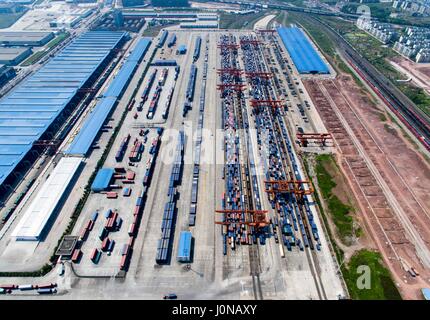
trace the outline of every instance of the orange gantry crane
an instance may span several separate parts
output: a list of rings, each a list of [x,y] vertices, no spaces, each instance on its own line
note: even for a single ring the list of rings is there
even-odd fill
[[[227,74],[236,76],[240,76],[243,72],[241,69],[231,68],[226,68],[222,69],[217,69],[217,73],[220,74]]]
[[[217,84],[217,88],[218,90],[222,90],[231,89],[235,91],[242,91],[246,86],[245,84],[231,83],[223,83],[221,84]]]
[[[272,77],[272,73],[270,72],[260,72],[254,71],[256,72],[246,72],[245,74],[247,78],[255,78],[270,79]]]
[[[227,225],[234,224],[243,224],[256,227],[256,228],[263,227],[267,226],[269,222],[267,218],[267,210],[252,210],[242,209],[230,210],[227,209],[223,210],[216,210],[216,213],[220,213],[224,214],[225,220],[223,221],[215,221],[215,224]],[[245,214],[244,219],[240,219],[240,215]]]
[[[239,45],[235,43],[218,43],[217,47],[223,49],[223,48],[228,49],[238,49],[239,47]]]
[[[306,147],[310,142],[314,142],[318,143],[322,146],[326,146],[328,140],[332,141],[332,135],[329,133],[297,133],[296,137],[300,143],[301,146]]]
[[[241,39],[240,41],[240,45],[251,44],[256,46],[260,44],[262,42],[256,39]]]
[[[252,107],[269,106],[273,108],[275,108],[284,107],[283,102],[282,100],[259,100],[251,99],[250,102]]]
[[[304,195],[309,195],[313,193],[314,189],[312,185],[309,180],[264,180],[265,186],[265,191],[271,195],[278,193],[288,193],[296,195],[299,203],[301,203]],[[307,186],[307,188],[304,187]]]

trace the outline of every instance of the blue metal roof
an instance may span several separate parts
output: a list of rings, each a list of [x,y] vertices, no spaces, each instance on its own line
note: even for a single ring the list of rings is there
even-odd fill
[[[330,73],[328,67],[324,62],[319,54],[312,45],[311,43],[302,30],[296,27],[280,27],[276,29],[281,38],[284,45],[288,51],[299,73],[304,74],[313,73],[326,74]]]
[[[118,73],[104,94],[102,99],[97,103],[89,117],[85,120],[84,124],[68,148],[64,153],[72,155],[86,155],[103,124],[114,106],[116,101],[122,93],[129,81],[137,66],[140,62],[147,51],[151,42],[151,38],[141,38],[133,49],[132,53],[128,57]]]
[[[91,31],[79,36],[45,65],[15,88],[0,101],[0,185],[31,148],[33,144],[47,129],[111,51],[126,34],[125,32]]]
[[[98,172],[92,184],[91,189],[93,191],[97,192],[102,191],[107,189],[114,173],[114,169],[110,168],[103,168],[98,171]]]

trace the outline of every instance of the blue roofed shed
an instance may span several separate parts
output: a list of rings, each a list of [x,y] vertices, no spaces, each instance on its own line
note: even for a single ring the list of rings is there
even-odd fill
[[[108,189],[114,173],[114,169],[110,168],[103,168],[98,171],[98,172],[92,184],[91,189],[92,191],[97,192],[103,191]]]
[[[145,55],[151,43],[151,38],[142,38],[136,45],[111,83],[106,91],[104,92],[103,97],[94,108],[77,135],[64,153],[70,155],[78,155],[85,156],[91,148],[91,146],[108,116],[112,110],[117,100],[123,93],[125,89],[142,59]]]
[[[96,70],[100,68],[106,60],[113,49],[119,46],[126,33],[122,32],[89,31],[76,38],[36,72],[25,79],[0,100],[0,186],[7,178],[32,148],[34,142],[41,138],[77,94],[79,89],[86,85]]]
[[[296,27],[278,27],[277,31],[283,43],[294,63],[299,73],[304,74],[329,74],[330,72],[328,67],[312,44],[302,30]]]

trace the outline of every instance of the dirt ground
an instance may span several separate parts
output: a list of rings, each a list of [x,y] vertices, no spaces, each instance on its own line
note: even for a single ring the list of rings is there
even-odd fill
[[[336,195],[342,203],[347,204],[354,208],[354,212],[350,213],[354,220],[354,224],[358,227],[363,228],[364,224],[361,220],[361,216],[357,208],[358,208],[357,204],[347,180],[344,177],[341,171],[333,164],[325,164],[324,167],[337,185],[331,190],[332,194]],[[328,219],[329,228],[337,245],[344,253],[344,262],[348,262],[355,252],[363,248],[376,248],[369,237],[368,239],[366,232],[361,236],[350,243],[346,244],[339,236],[336,231],[336,227],[332,220]],[[329,211],[326,204],[322,198],[324,209],[327,213]]]
[[[368,96],[361,91],[350,75],[343,74],[333,80],[306,81],[305,85],[311,97],[328,129],[333,135],[337,146],[339,163],[357,200],[360,218],[369,234],[384,257],[385,262],[391,271],[403,297],[407,299],[421,299],[420,288],[429,286],[430,270],[428,263],[430,254],[430,167],[426,161],[403,136],[396,124],[391,122],[385,114],[384,106],[380,103],[376,105],[372,104]],[[414,278],[407,272],[412,267],[421,274]]]
[[[412,78],[412,81],[417,85],[425,90],[430,94],[430,63],[416,63],[412,61],[402,57],[397,57],[393,59],[394,65],[400,72],[405,73]]]

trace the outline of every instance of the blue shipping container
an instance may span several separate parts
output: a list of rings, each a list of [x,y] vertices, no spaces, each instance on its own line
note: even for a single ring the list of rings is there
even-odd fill
[[[191,232],[187,231],[182,231],[180,234],[179,245],[177,259],[178,262],[190,262],[191,260],[191,252],[192,236]]]

